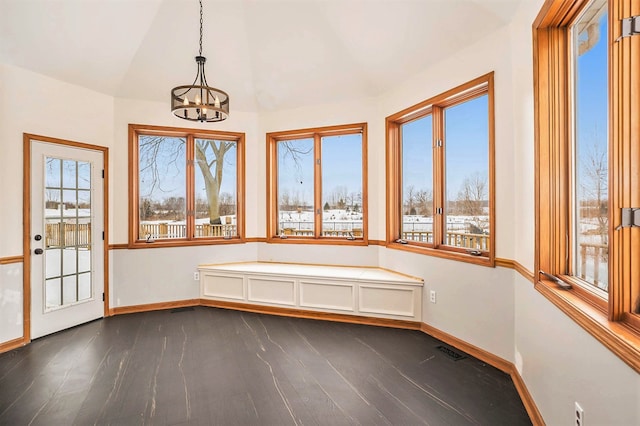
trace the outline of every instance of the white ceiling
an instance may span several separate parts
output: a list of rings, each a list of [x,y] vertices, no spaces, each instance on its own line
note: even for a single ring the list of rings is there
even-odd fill
[[[207,57],[206,71],[209,84],[230,93],[232,110],[259,111],[299,107],[306,105],[376,96],[462,47],[508,23],[522,0],[204,0],[204,28],[203,55]],[[194,57],[198,54],[199,9],[198,0],[0,0],[0,61],[118,97],[169,102],[170,88],[182,84],[191,84],[197,71]]]

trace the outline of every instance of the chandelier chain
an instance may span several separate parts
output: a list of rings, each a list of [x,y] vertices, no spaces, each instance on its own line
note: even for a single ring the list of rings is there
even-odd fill
[[[200,7],[200,30],[199,49],[199,55],[202,56],[202,49],[203,29],[203,9],[202,0],[199,1]]]

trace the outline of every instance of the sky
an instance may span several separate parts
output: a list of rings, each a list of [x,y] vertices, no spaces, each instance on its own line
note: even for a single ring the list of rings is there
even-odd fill
[[[362,192],[362,138],[360,133],[356,134],[323,137],[321,145],[323,204],[331,199],[332,194],[342,191],[349,195]],[[295,161],[287,149],[279,148],[278,153],[278,184],[280,192],[288,191],[292,197],[297,193],[310,205],[313,201],[313,138],[289,141],[289,145],[294,147],[300,152],[309,152],[304,155],[298,154]]]
[[[586,162],[595,145],[603,152],[607,152],[608,138],[608,93],[607,70],[607,16],[606,12],[600,19],[599,25],[600,31],[600,38],[597,44],[578,58],[576,65],[576,140],[579,159]],[[584,39],[584,33],[580,36]]]

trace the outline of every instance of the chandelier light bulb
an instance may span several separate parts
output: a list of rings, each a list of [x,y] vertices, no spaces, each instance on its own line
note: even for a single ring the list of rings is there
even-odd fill
[[[214,107],[216,108],[220,108],[220,101],[218,96],[215,96],[214,103]]]
[[[185,106],[189,105],[189,101],[187,96],[185,95],[183,103],[184,106],[185,104]]]
[[[196,105],[200,105],[201,103],[201,99],[199,95],[196,95],[195,100]]]

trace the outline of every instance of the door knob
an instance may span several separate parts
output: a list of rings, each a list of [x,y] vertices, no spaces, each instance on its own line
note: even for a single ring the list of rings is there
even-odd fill
[[[36,241],[40,241],[42,238],[43,237],[39,234],[38,234],[34,236],[34,238]]]
[[[35,249],[34,253],[37,255],[39,255],[43,254],[43,250],[42,248],[39,248]]]

